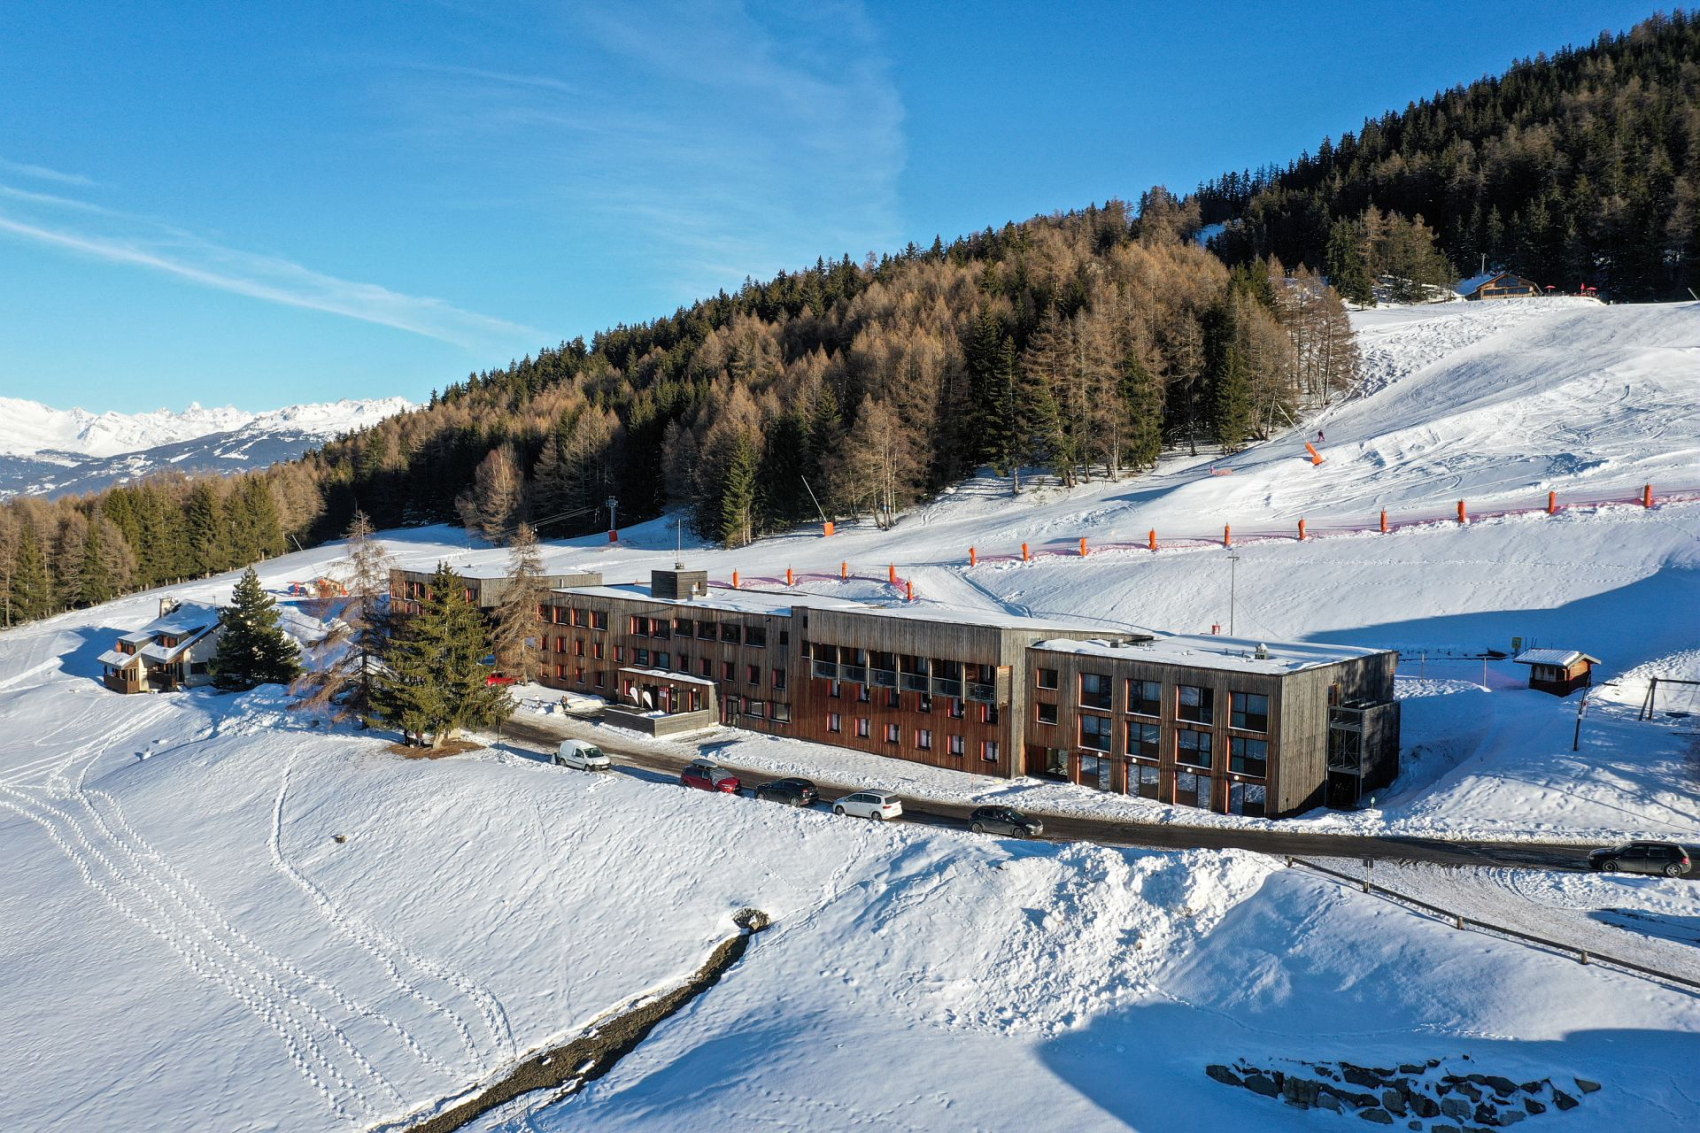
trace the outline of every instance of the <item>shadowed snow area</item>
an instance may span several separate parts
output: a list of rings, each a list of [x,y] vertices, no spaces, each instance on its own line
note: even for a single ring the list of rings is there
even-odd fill
[[[723,980],[662,1024],[607,1076],[554,1105],[530,1096],[479,1119],[473,1129],[1307,1129],[1334,1120],[1207,1079],[1207,1064],[1468,1062],[1490,1076],[1601,1083],[1577,1111],[1532,1116],[1530,1129],[1685,1128],[1699,1123],[1700,1000],[1668,986],[1451,926],[1256,854],[1010,842],[927,826],[881,825],[678,788],[649,775],[573,773],[498,750],[408,762],[375,736],[310,727],[275,690],[120,697],[99,684],[99,653],[156,614],[158,595],[140,595],[0,633],[0,1082],[0,1128],[353,1130],[394,1127],[502,1075],[521,1057],[694,972],[747,906],[775,918]],[[1700,678],[1700,506],[1601,507],[1243,546],[1229,611],[1229,560],[1218,546],[967,564],[968,546],[989,557],[1051,540],[1143,543],[1147,531],[1287,530],[1296,517],[1368,522],[1379,508],[1441,514],[1460,496],[1487,507],[1543,504],[1546,491],[1633,495],[1643,482],[1696,489],[1698,308],[1539,301],[1360,314],[1371,392],[1326,411],[1325,465],[1312,467],[1292,434],[1229,458],[1172,459],[1151,475],[1008,497],[996,480],[977,479],[882,531],[851,523],[723,552],[684,538],[684,558],[719,579],[819,572],[807,591],[894,602],[884,572],[894,564],[934,613],[1034,613],[1195,633],[1234,619],[1238,635],[1400,648],[1405,774],[1370,811],[1305,817],[1294,828],[1586,839],[1629,833],[1700,834],[1690,716],[1635,719],[1650,676]],[[1659,878],[1377,867],[1377,882],[1474,916],[1561,935],[1673,970],[1695,963],[1700,886]],[[1157,820],[1244,821],[1057,785],[961,776],[805,744],[721,731],[726,758],[925,791]],[[1517,637],[1605,659],[1574,754],[1577,701],[1527,691],[1523,669],[1474,656]],[[551,566],[583,565],[625,584],[674,561],[672,520],[548,547]],[[507,555],[442,527],[386,533],[403,564],[498,565]],[[328,546],[261,564],[268,590],[331,570],[342,549]],[[182,599],[226,602],[234,574],[172,589]],[[318,633],[309,604],[288,602],[290,632]]]

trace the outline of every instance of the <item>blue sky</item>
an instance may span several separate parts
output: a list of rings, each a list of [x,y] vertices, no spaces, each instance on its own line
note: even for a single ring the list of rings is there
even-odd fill
[[[128,412],[198,402],[256,409],[342,397],[427,396],[431,389],[572,336],[665,313],[707,292],[834,255],[884,251],[1166,184],[1182,191],[1219,172],[1285,159],[1380,112],[1535,53],[1628,27],[1652,9],[1618,2],[1217,4],[770,4],[314,3],[253,6],[156,0],[152,4],[10,0],[0,11],[0,395]]]

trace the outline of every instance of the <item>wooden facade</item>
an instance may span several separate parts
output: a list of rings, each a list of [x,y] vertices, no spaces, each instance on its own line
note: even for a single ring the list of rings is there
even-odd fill
[[[1156,656],[1141,658],[1139,645],[1087,651],[1049,648],[1044,643],[1029,649],[1025,679],[1033,699],[1026,755],[1027,774],[1062,778],[1106,790],[1222,812],[1281,817],[1309,809],[1326,801],[1331,779],[1347,772],[1330,768],[1331,736],[1339,705],[1392,704],[1393,728],[1386,730],[1386,712],[1378,714],[1367,762],[1359,761],[1353,793],[1391,781],[1398,763],[1397,705],[1392,692],[1397,653],[1383,652],[1280,672],[1231,662],[1187,664]]]
[[[403,616],[419,612],[419,604],[429,596],[429,584],[435,572],[392,568],[390,575],[390,593],[393,611]],[[463,577],[467,601],[485,612],[493,611],[501,602],[508,582],[507,576],[483,574]],[[579,571],[546,575],[541,582],[551,590],[564,587],[597,586],[602,582],[601,573],[592,571]]]
[[[1519,654],[1514,661],[1530,668],[1529,688],[1563,697],[1578,689],[1592,686],[1592,668],[1599,663],[1599,659],[1575,650],[1545,649],[1532,649]]]
[[[1508,272],[1501,272],[1483,281],[1466,294],[1465,298],[1472,301],[1540,296],[1543,292],[1538,284]]]

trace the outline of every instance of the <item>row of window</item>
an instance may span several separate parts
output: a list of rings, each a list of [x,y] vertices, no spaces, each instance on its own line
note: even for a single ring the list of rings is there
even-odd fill
[[[911,737],[913,747],[919,751],[935,751],[935,731],[929,728],[914,728]],[[968,742],[963,735],[947,734],[943,737],[945,754],[955,757],[965,756]],[[903,728],[894,722],[882,725],[882,738],[887,745],[901,746],[903,740]],[[863,739],[872,739],[872,721],[866,717],[852,717],[853,736]],[[979,746],[979,757],[986,762],[996,762],[999,756],[999,746],[996,740],[981,740]],[[845,721],[842,713],[832,712],[826,716],[826,729],[829,734],[843,734]]]
[[[1265,694],[1231,692],[1230,726],[1242,730],[1268,732],[1269,697]],[[1176,685],[1176,719],[1207,725],[1214,724],[1215,689],[1202,686]],[[1159,718],[1162,714],[1162,685],[1160,681],[1127,678],[1126,712]],[[1082,706],[1107,711],[1113,708],[1113,677],[1088,673],[1079,675],[1078,703]],[[1039,689],[1058,689],[1058,670],[1040,668],[1036,674]],[[1039,722],[1056,723],[1056,704],[1039,705]]]
[[[683,618],[670,619],[659,617],[632,616],[629,620],[629,631],[633,636],[668,639],[674,636],[718,641],[724,643],[765,649],[768,643],[766,627],[732,622],[695,621]],[[788,644],[788,630],[780,632],[780,645]]]
[[[1229,739],[1229,765],[1234,773],[1264,778],[1267,774],[1268,744],[1266,740],[1231,735]],[[1212,766],[1213,754],[1212,733],[1203,730],[1181,727],[1175,730],[1176,742],[1175,759],[1179,763],[1206,769]],[[1129,721],[1125,732],[1125,755],[1156,760],[1161,757],[1161,725]],[[1112,718],[1084,714],[1080,721],[1079,747],[1089,752],[1108,752],[1112,750]]]
[[[1184,770],[1170,772],[1173,777],[1172,799],[1175,804],[1211,809],[1213,804],[1215,779]],[[1267,809],[1267,787],[1261,784],[1231,783],[1228,789],[1228,812],[1248,816],[1263,816]],[[1133,764],[1128,767],[1127,793],[1155,800],[1160,799],[1163,772],[1157,765]],[[1084,767],[1082,777],[1086,777]]]
[[[964,719],[966,714],[964,699],[956,697],[937,698],[942,701],[946,715],[953,719]],[[934,711],[935,699],[930,693],[914,693],[915,701],[914,710],[928,715]],[[887,708],[902,709],[904,693],[897,688],[888,688],[884,690],[883,703]],[[875,690],[869,685],[851,685],[855,692],[853,699],[860,703],[873,703]],[[979,717],[982,723],[996,724],[999,720],[996,705],[980,704]],[[845,682],[831,681],[828,688],[829,697],[835,699],[845,699]]]

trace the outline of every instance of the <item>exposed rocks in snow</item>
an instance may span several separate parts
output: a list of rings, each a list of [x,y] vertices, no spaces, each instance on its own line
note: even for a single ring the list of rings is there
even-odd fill
[[[1477,1133],[1481,1130],[1508,1127],[1547,1113],[1568,1111],[1580,1105],[1579,1097],[1602,1089],[1598,1082],[1574,1077],[1574,1093],[1555,1084],[1551,1078],[1520,1082],[1471,1070],[1461,1073],[1441,1059],[1431,1059],[1422,1064],[1402,1063],[1394,1070],[1343,1063],[1336,1064],[1296,1062],[1288,1069],[1263,1069],[1241,1060],[1230,1066],[1212,1063],[1205,1068],[1210,1079],[1303,1109],[1322,1109],[1341,1114],[1351,1113],[1374,1124],[1391,1125],[1399,1120],[1409,1129],[1429,1133]]]

